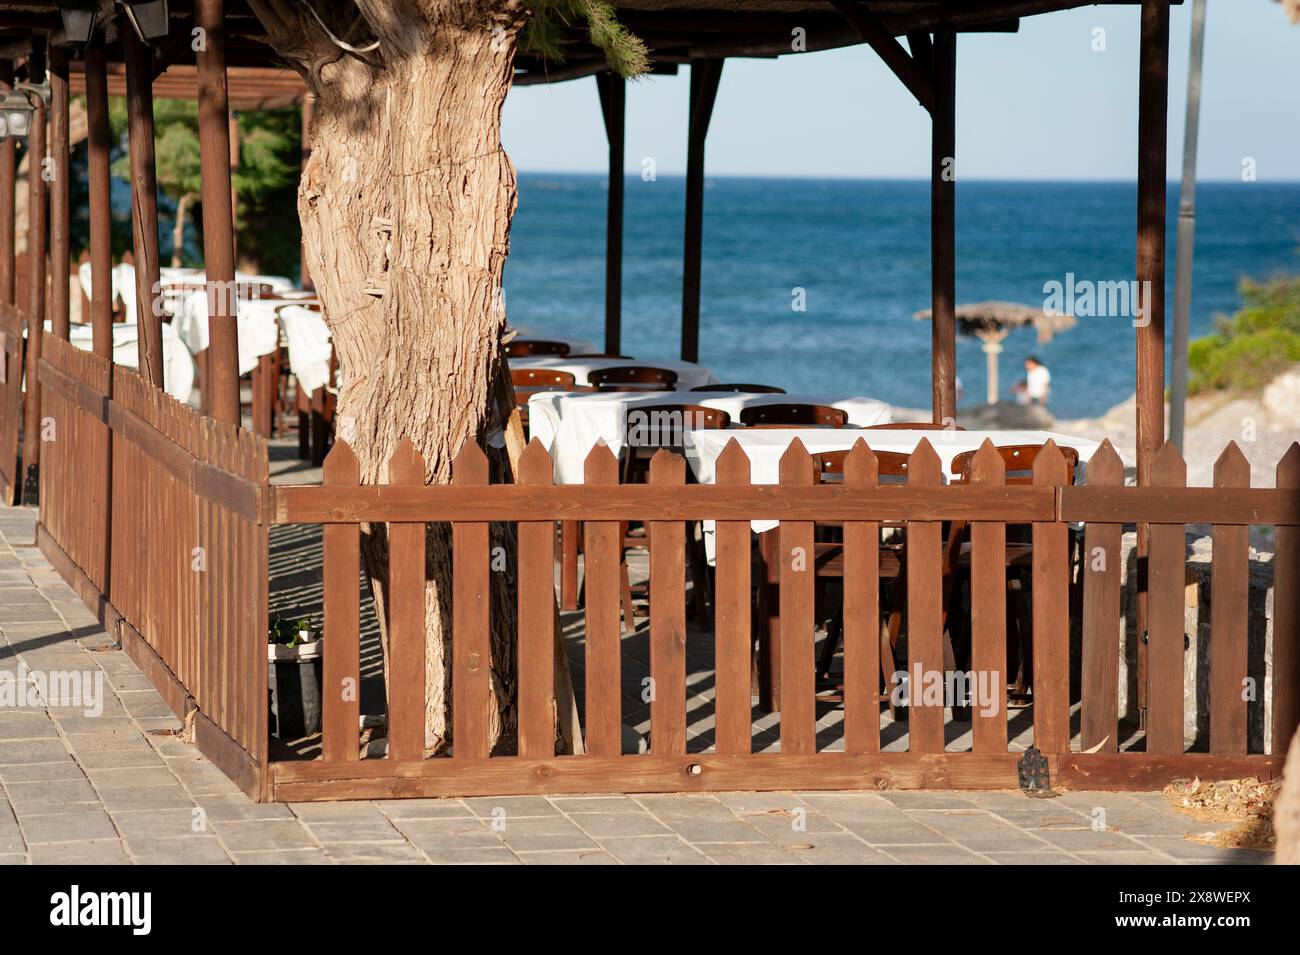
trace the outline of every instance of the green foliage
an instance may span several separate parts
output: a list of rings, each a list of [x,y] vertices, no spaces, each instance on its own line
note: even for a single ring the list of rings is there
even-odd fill
[[[1293,363],[1300,362],[1300,277],[1286,277],[1263,283],[1243,282],[1241,288],[1244,305],[1231,319],[1220,319],[1215,333],[1190,342],[1188,360],[1190,373],[1189,394],[1217,391],[1251,392],[1262,388]]]
[[[268,642],[293,648],[303,644],[315,642],[320,636],[309,618],[303,618],[292,620],[273,615],[270,620]]]
[[[603,0],[525,0],[532,13],[523,30],[522,46],[546,59],[563,62],[563,29],[577,21],[585,21],[590,42],[604,52],[611,69],[622,77],[634,77],[646,73],[649,67],[649,56],[643,41],[626,30],[618,21],[613,6]]]

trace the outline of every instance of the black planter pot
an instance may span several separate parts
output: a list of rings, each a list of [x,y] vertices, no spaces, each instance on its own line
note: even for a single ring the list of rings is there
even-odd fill
[[[321,645],[318,641],[293,648],[275,644],[268,644],[268,683],[270,699],[270,731],[272,736],[282,741],[297,740],[321,731]]]

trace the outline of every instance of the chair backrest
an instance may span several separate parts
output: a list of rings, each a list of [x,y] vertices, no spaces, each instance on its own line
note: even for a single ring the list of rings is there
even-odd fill
[[[505,353],[508,357],[521,357],[545,355],[560,356],[569,356],[569,346],[566,342],[542,340],[530,340],[520,341],[516,340],[510,342],[503,346]]]
[[[908,473],[909,455],[901,452],[881,451],[873,451],[877,461],[879,483],[884,484],[904,483]],[[837,483],[843,480],[844,467],[849,451],[838,450],[814,454],[810,456],[820,483]],[[904,479],[888,481],[885,478]]]
[[[526,388],[536,391],[545,390],[572,390],[575,386],[575,375],[570,372],[558,370],[541,368],[511,368],[512,385],[517,389]]]
[[[625,443],[630,448],[681,448],[684,444],[685,432],[703,429],[723,429],[728,427],[731,419],[726,411],[696,404],[674,404],[658,406],[637,406],[627,410],[625,422]]]
[[[1021,485],[1032,484],[1033,478],[1032,471],[1034,463],[1038,455],[1043,449],[1044,445],[1010,445],[995,447],[997,452],[1004,462],[1006,474],[1005,484],[1010,485]],[[956,455],[952,460],[950,468],[958,483],[969,483],[971,463],[977,451],[967,451]],[[1068,446],[1059,448],[1065,460],[1069,484],[1074,484],[1074,474],[1079,458],[1077,450]]]
[[[695,387],[689,390],[696,392],[715,392],[769,394],[786,394],[785,390],[775,386],[746,383],[727,383],[725,384],[709,384]]]
[[[754,406],[742,409],[740,416],[741,423],[748,426],[811,427],[821,427],[840,428],[847,424],[848,412],[829,406],[797,403],[779,404],[773,403]]]
[[[954,424],[952,425],[942,424],[926,421],[928,422],[895,422],[865,426],[863,430],[944,430],[965,431],[965,428]]]
[[[672,390],[677,380],[677,373],[670,369],[649,366],[625,365],[594,370],[587,374],[588,383],[602,388],[607,385],[653,385]]]
[[[585,359],[605,359],[628,360],[634,360],[634,356],[628,355],[609,353],[584,353],[578,357]]]

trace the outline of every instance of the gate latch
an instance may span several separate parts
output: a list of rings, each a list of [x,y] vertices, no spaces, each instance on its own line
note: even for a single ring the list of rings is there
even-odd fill
[[[1046,757],[1037,749],[1031,746],[1017,763],[1019,786],[1028,796],[1042,798],[1055,796],[1050,787],[1049,766]]]

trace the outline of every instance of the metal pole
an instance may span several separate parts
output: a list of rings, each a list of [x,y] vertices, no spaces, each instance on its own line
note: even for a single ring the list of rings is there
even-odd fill
[[[1196,171],[1200,99],[1206,8],[1206,0],[1193,0],[1182,176],[1176,239],[1174,314],[1170,391],[1170,437],[1181,452],[1183,448],[1188,377],[1188,352],[1194,251]]]

